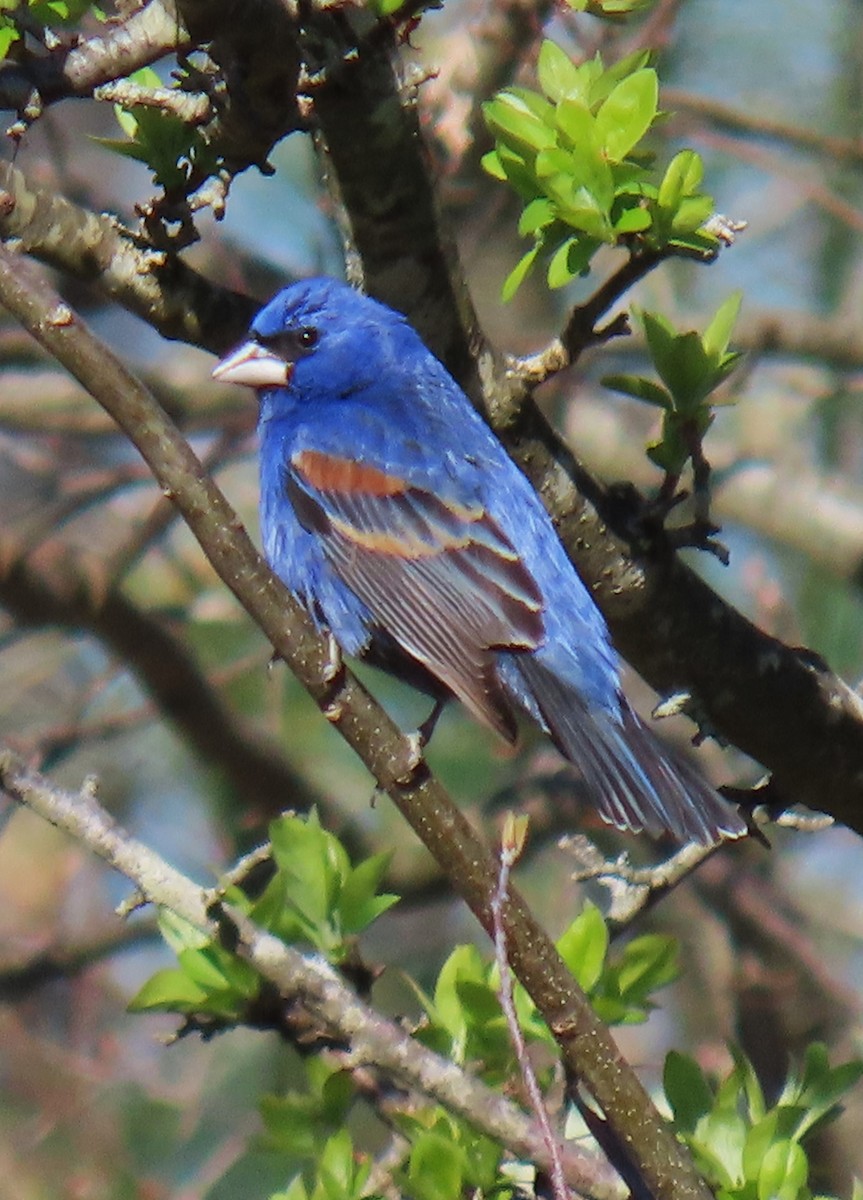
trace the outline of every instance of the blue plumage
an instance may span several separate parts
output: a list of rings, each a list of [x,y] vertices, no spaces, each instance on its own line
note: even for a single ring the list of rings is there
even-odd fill
[[[363,655],[439,696],[454,693],[483,721],[512,741],[519,711],[537,721],[584,774],[603,818],[623,828],[708,842],[744,832],[741,818],[685,763],[672,759],[636,717],[620,693],[618,662],[604,620],[569,560],[539,499],[465,395],[401,315],[333,280],[314,279],[286,288],[261,310],[251,328],[251,340],[219,364],[215,376],[259,389],[261,520],[265,552],[273,568],[314,617],[350,655]]]

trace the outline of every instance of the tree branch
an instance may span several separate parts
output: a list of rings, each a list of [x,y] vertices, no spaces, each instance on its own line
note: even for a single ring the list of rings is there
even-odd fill
[[[125,21],[108,24],[104,34],[84,39],[41,56],[29,53],[20,58],[8,57],[0,63],[0,108],[13,110],[34,119],[45,106],[65,98],[90,95],[95,87],[155,62],[168,53],[182,50],[188,46],[189,40],[172,0],[151,0],[133,13]]]
[[[258,306],[251,299],[211,284],[169,252],[148,247],[112,216],[91,212],[45,188],[29,185],[22,173],[9,164],[0,162],[0,238],[11,240],[40,261],[75,278],[96,284],[102,292],[130,311],[143,318],[166,338],[182,340],[220,354],[241,337]]]

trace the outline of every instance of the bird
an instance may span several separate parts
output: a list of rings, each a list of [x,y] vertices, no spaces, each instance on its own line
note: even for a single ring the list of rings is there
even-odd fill
[[[541,499],[467,396],[401,313],[335,279],[315,277],[287,285],[256,314],[247,339],[216,365],[214,379],[255,388],[259,402],[260,525],[265,556],[278,577],[346,656],[360,657],[421,688],[440,706],[454,695],[477,719],[512,744],[518,736],[519,720],[533,721],[580,771],[600,818],[619,829],[707,845],[745,833],[743,817],[689,763],[663,746],[631,707],[621,689],[621,664],[598,606],[565,552]]]

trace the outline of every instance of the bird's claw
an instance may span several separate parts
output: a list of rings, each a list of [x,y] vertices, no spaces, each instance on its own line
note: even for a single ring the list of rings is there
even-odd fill
[[[423,749],[424,743],[421,732],[418,730],[403,736],[403,751],[393,766],[392,778],[395,784],[406,786],[410,784],[423,762]]]
[[[344,669],[344,662],[341,650],[332,632],[327,632],[326,636],[327,644],[327,652],[321,672],[321,679],[326,684],[331,684],[337,679]]]

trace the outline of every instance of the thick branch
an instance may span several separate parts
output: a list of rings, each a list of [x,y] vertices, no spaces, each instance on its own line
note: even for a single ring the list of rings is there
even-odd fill
[[[246,328],[257,306],[248,298],[212,285],[169,253],[145,247],[114,218],[85,209],[46,189],[30,186],[21,172],[7,163],[0,163],[0,238],[12,240],[41,261],[80,280],[93,282],[107,295],[148,322],[168,339],[180,339],[219,353],[228,348]]]
[[[40,107],[64,98],[89,95],[96,86],[132,72],[156,61],[168,53],[188,47],[188,36],[171,0],[151,0],[145,6],[135,11],[124,22],[109,25],[103,35],[84,39],[68,47],[61,47],[43,56],[29,54],[20,59],[8,56],[0,65],[0,108],[21,112],[35,103]]]
[[[300,40],[308,71],[319,75],[311,96],[329,170],[326,177],[343,220],[343,234],[349,249],[349,273],[374,296],[408,313],[415,327],[457,378],[477,380],[478,324],[449,233],[444,225],[411,87],[397,77],[394,37],[375,26],[375,38],[367,35],[368,12],[353,4],[315,12]]]
[[[190,448],[135,377],[99,343],[45,284],[35,285],[14,254],[0,253],[0,300],[113,415],[150,466],[162,488],[171,494],[216,571],[252,616],[342,736],[352,746],[428,848],[487,931],[492,931],[491,901],[497,886],[497,864],[492,854],[424,764],[416,762],[414,748],[347,669],[333,680],[329,641],[316,633],[305,613],[263,563],[223,496],[203,471]],[[511,965],[557,1039],[567,1072],[580,1079],[605,1113],[611,1127],[640,1165],[647,1186],[659,1200],[703,1200],[708,1194],[685,1149],[677,1141],[566,968],[548,936],[513,889],[503,912]]]
[[[218,64],[227,87],[220,95],[218,125],[212,132],[213,144],[231,172],[253,165],[265,167],[268,154],[279,140],[302,125],[296,100],[299,63],[297,44],[296,5],[286,0],[176,0],[177,7],[195,45],[206,44],[209,56]]]

